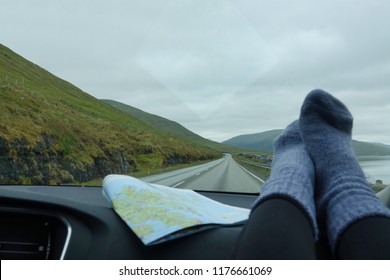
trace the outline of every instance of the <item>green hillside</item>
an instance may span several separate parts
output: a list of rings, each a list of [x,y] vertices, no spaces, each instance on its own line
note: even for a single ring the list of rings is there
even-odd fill
[[[230,139],[223,142],[224,144],[239,147],[262,151],[267,152],[273,152],[273,142],[276,137],[280,135],[283,130],[279,129],[275,129],[277,130],[272,130],[259,133],[242,135],[234,137]]]
[[[101,100],[108,104],[128,114],[158,130],[177,136],[179,138],[192,142],[196,144],[205,146],[222,152],[223,151],[235,152],[243,149],[239,149],[216,142],[206,139],[194,133],[178,123],[156,115],[148,113],[139,109],[133,107],[116,101],[110,100]]]
[[[244,135],[237,136],[223,142],[225,144],[238,147],[250,149],[259,150],[267,152],[272,152],[273,148],[272,144],[275,138],[280,135],[283,130],[272,130],[259,133]],[[365,142],[353,140],[352,143],[355,152],[357,156],[381,156],[390,155],[390,146],[378,143]]]
[[[390,155],[390,147],[386,145],[378,143],[363,142],[361,141],[353,140],[352,144],[354,149],[357,156],[383,156]]]
[[[120,173],[125,174],[174,164],[214,158],[220,155],[209,148],[197,146],[168,133],[163,134],[152,127],[129,115],[91,96],[69,83],[57,77],[13,52],[0,43],[0,183],[18,183],[51,184],[83,182],[102,177],[110,173]]]

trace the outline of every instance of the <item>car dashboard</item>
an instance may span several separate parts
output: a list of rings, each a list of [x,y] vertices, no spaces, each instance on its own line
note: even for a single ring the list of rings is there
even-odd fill
[[[118,215],[114,211],[103,196],[101,187],[51,186],[0,186],[0,222],[1,226],[0,237],[0,259],[106,259],[136,259],[140,260],[157,259],[230,259],[235,245],[243,226],[221,227],[212,227],[197,233],[155,245],[145,246]],[[256,199],[256,194],[219,193],[214,192],[198,192],[217,201],[234,206],[249,208]]]

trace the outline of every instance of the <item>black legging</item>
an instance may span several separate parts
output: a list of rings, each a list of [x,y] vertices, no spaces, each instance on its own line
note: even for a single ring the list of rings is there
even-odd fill
[[[343,259],[365,259],[369,260],[378,259],[382,259],[390,260],[390,219],[383,217],[369,217],[361,220],[351,225],[342,235],[338,245],[336,248],[336,258]]]
[[[312,230],[308,219],[300,207],[293,203],[282,198],[272,198],[258,205],[253,211],[242,232],[233,257],[237,259],[298,259],[302,260],[313,259],[317,259],[321,255],[317,254],[317,249]],[[336,249],[335,258],[346,259],[390,259],[390,219],[379,217],[371,217],[359,221],[350,226],[343,234]]]
[[[273,198],[263,202],[254,209],[241,234],[237,248],[234,257],[238,259],[316,259],[314,236],[309,221],[300,209],[291,202],[284,199]]]

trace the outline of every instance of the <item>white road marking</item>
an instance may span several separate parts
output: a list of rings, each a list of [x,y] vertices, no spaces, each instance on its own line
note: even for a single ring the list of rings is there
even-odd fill
[[[239,165],[242,169],[255,178],[263,183],[265,183],[265,181],[260,178],[249,171],[243,167],[244,166]]]
[[[180,185],[186,182],[184,181],[182,181],[178,183],[175,185],[171,187],[174,188],[175,188]]]

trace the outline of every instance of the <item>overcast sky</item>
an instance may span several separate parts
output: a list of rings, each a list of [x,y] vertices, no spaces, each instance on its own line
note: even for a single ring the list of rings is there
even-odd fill
[[[289,0],[174,0],[153,1],[113,0],[108,1],[92,0],[1,0],[0,13],[0,37],[1,43],[56,75],[72,83],[97,98],[113,99],[178,122],[204,137],[218,141],[226,140],[234,136],[284,127],[297,118],[304,96],[313,88],[321,88],[333,94],[349,107],[355,119],[354,138],[358,140],[390,143],[390,0],[293,1]]]

